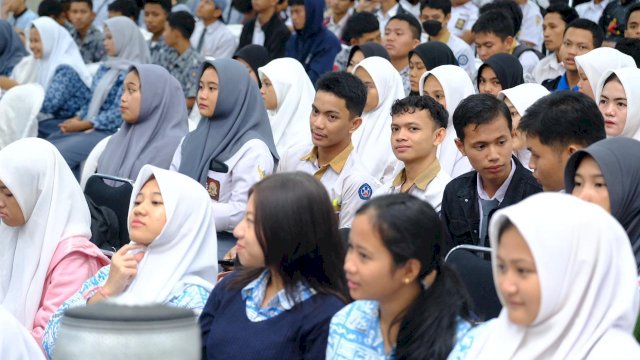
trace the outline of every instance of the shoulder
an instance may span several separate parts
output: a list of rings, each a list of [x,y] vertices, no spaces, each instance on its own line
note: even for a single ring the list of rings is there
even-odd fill
[[[474,345],[481,344],[488,331],[487,329],[490,328],[494,320],[489,321],[467,330],[462,337],[456,339],[456,342],[452,351],[447,358],[449,360],[460,360],[467,359],[470,351]],[[458,323],[457,331],[459,336],[459,331],[462,325]]]
[[[341,325],[346,326],[353,326],[353,324],[363,324],[375,320],[378,316],[378,312],[379,306],[377,301],[365,300],[357,300],[345,306],[332,317],[331,324],[332,327]],[[359,320],[356,322],[351,322],[355,319]]]
[[[446,192],[459,191],[457,190],[464,189],[473,188],[476,186],[477,174],[478,173],[474,170],[463,174],[457,177],[452,179],[447,185],[445,191]]]

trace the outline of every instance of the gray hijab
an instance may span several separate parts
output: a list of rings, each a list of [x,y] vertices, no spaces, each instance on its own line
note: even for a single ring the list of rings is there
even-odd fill
[[[28,55],[28,54],[25,48],[17,34],[13,29],[13,27],[5,20],[0,20],[0,74],[5,73],[7,69],[12,68],[24,57]]]
[[[101,107],[117,79],[120,72],[128,70],[130,66],[137,64],[146,64],[150,62],[150,55],[148,46],[136,24],[129,18],[122,16],[118,16],[105,20],[105,26],[110,30],[117,53],[117,57],[110,57],[103,63],[110,70],[101,78],[93,92],[87,115],[87,118],[90,119],[97,115]]]
[[[149,164],[165,169],[169,168],[173,155],[181,139],[188,131],[187,119],[188,115],[185,101],[183,96],[175,96],[182,93],[181,85],[167,70],[157,65],[148,64],[131,67],[137,71],[140,79],[141,102],[138,121],[134,124],[124,122],[118,131],[110,139],[98,162],[98,172],[106,174],[135,180],[142,166]]]
[[[207,174],[212,160],[224,162],[230,158],[248,141],[254,139],[262,140],[269,148],[276,165],[279,159],[274,142],[268,116],[258,89],[243,65],[236,60],[228,59],[219,59],[211,61],[206,61],[201,68],[199,79],[206,68],[212,67],[217,71],[219,82],[217,103],[212,117],[202,119],[195,130],[186,136],[182,145],[179,172],[191,177],[201,183],[206,184]]]
[[[625,229],[631,241],[638,268],[640,271],[640,162],[637,157],[640,152],[640,141],[623,137],[616,137],[599,141],[586,148],[575,153],[569,160],[565,169],[565,185],[567,193],[571,193],[574,187],[574,177],[581,160],[587,155],[593,157],[598,164],[606,181],[609,194],[611,213]]]

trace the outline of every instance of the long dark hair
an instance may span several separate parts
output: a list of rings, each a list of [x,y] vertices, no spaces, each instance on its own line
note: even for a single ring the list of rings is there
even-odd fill
[[[458,319],[470,319],[468,295],[462,283],[453,269],[443,263],[444,242],[442,225],[437,214],[431,205],[413,196],[404,193],[377,197],[367,202],[357,211],[357,215],[366,214],[392,256],[395,266],[401,266],[411,259],[417,259],[422,265],[417,279],[421,284],[422,291],[410,305],[393,320],[392,324],[400,324],[397,340],[395,358],[400,359],[445,359],[454,347]],[[433,284],[426,289],[422,286],[425,277],[435,270],[437,274]]]
[[[345,302],[349,299],[343,268],[345,249],[338,228],[337,218],[327,192],[323,185],[311,175],[299,172],[271,175],[253,186],[249,192],[249,196],[253,195],[254,203],[256,236],[265,256],[265,267],[277,272],[284,284],[286,294],[290,300],[295,301],[293,295],[297,283],[301,282],[309,286],[319,293],[335,295]],[[259,276],[265,268],[241,268],[228,284],[233,288],[242,288]]]

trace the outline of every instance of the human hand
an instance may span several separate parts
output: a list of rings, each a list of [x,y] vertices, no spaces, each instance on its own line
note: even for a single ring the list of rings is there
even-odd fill
[[[78,132],[86,130],[93,128],[93,124],[89,121],[81,120],[80,116],[77,116],[66,120],[58,125],[62,133],[67,133]]]
[[[108,279],[103,287],[106,292],[111,296],[116,296],[124,292],[134,279],[137,274],[137,266],[144,256],[144,252],[131,253],[129,251],[143,249],[144,247],[140,245],[128,244],[121,248],[113,255]]]

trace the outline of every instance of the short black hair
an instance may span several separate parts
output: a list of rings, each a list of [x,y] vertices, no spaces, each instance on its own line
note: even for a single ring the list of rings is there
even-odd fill
[[[430,8],[440,10],[444,13],[445,16],[451,13],[451,6],[452,8],[451,0],[421,0],[420,5],[420,11],[422,12],[423,9],[427,7]]]
[[[545,15],[553,13],[557,13],[565,23],[565,26],[575,20],[579,18],[579,15],[575,9],[571,7],[564,3],[553,3],[546,9]]]
[[[513,23],[509,16],[505,11],[499,10],[492,10],[482,14],[474,24],[471,31],[475,34],[482,33],[493,33],[503,41],[509,36],[513,37],[515,35]]]
[[[348,109],[352,118],[354,117],[361,116],[367,99],[367,90],[365,85],[359,78],[352,74],[345,71],[341,71],[324,74],[316,83],[317,91],[322,91],[330,93],[341,99],[345,100],[347,109]]]
[[[185,11],[176,11],[178,12],[173,12],[168,15],[167,20],[168,24],[172,29],[177,30],[182,34],[185,39],[190,39],[195,27],[195,21],[192,15]]]
[[[410,95],[402,99],[395,100],[391,109],[391,117],[404,114],[412,114],[418,111],[424,110],[429,114],[436,126],[436,128],[447,128],[449,115],[446,109],[439,103],[429,96]]]
[[[603,30],[597,24],[590,20],[579,18],[569,23],[565,29],[564,34],[571,28],[575,28],[589,31],[592,35],[594,48],[597,48],[601,46],[604,40],[605,35]]]
[[[640,3],[634,3],[634,4],[630,6],[627,12],[626,16],[627,22],[632,13],[640,10]]]
[[[595,101],[582,93],[566,91],[562,91],[550,94],[540,99],[528,108],[519,123],[518,130],[527,135],[537,137],[542,145],[558,147],[565,147],[571,144],[578,144],[585,147],[606,137],[604,119]]]
[[[123,17],[124,16],[132,19],[137,23],[140,13],[140,9],[136,3],[132,0],[115,0],[114,2],[108,5],[108,11],[113,11],[121,13]]]
[[[397,20],[404,21],[408,23],[414,39],[420,39],[422,31],[421,23],[412,15],[406,13],[402,13],[394,16],[390,18],[385,27],[393,20]]]
[[[512,130],[512,119],[508,108],[503,101],[498,100],[497,97],[490,94],[475,94],[469,96],[462,101],[455,110],[452,118],[454,127],[456,134],[460,141],[464,141],[464,130],[467,126],[472,125],[476,127],[480,125],[489,123],[500,117],[504,118],[508,125],[509,130]]]
[[[66,2],[70,3],[68,4],[80,2],[81,3],[86,3],[93,12],[93,1],[91,0],[70,0]],[[64,1],[60,3],[63,4],[64,4]]]
[[[343,31],[342,39],[345,43],[350,44],[351,39],[355,39],[359,38],[365,34],[379,30],[379,22],[377,18],[373,13],[367,12],[358,12],[360,13],[355,13],[351,16],[349,18],[346,23],[344,33]]]
[[[635,61],[637,67],[640,67],[640,39],[632,38],[624,38],[617,42],[615,49],[619,51],[632,57]]]
[[[479,11],[480,15],[490,11],[497,10],[505,12],[510,19],[513,25],[513,31],[514,37],[520,31],[523,19],[523,14],[522,10],[518,4],[514,1],[510,0],[495,0],[494,2],[488,3],[483,6]]]
[[[289,6],[298,5],[300,5],[304,6],[305,4],[305,0],[289,0],[288,2]]]
[[[172,5],[170,0],[144,0],[144,4],[156,4],[160,5],[167,14],[168,15],[171,11],[171,9]]]
[[[62,5],[59,1],[55,0],[43,0],[39,5],[37,10],[38,16],[45,16],[53,18],[57,18],[64,13],[64,9]]]

